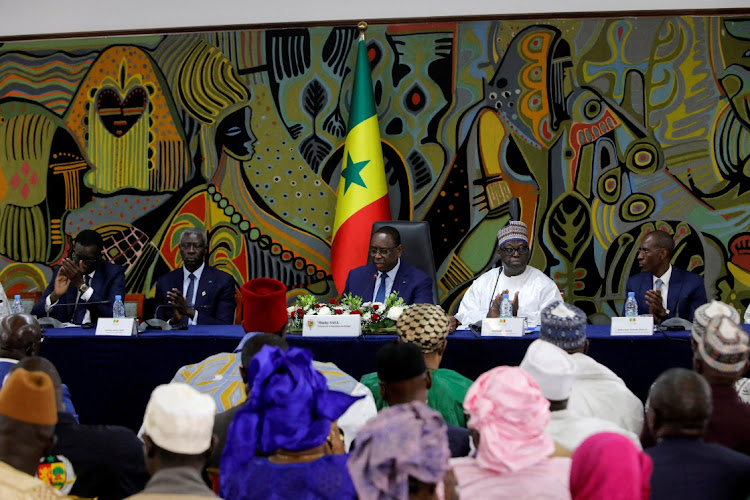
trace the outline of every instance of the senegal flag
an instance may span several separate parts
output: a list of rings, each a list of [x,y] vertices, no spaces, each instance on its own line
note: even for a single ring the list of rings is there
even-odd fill
[[[331,252],[332,271],[335,284],[339,292],[343,291],[348,273],[351,269],[366,264],[372,223],[376,221],[391,219],[385,173],[368,56],[363,34],[361,34],[358,44],[352,99],[338,191]]]

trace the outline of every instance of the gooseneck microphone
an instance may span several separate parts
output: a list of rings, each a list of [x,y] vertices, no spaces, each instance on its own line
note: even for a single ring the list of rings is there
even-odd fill
[[[56,307],[61,307],[72,306],[76,307],[79,305],[89,306],[90,305],[103,305],[112,304],[114,301],[92,301],[86,302],[82,301],[78,301],[70,303],[62,303],[58,301],[46,309],[46,316],[38,319],[39,324],[42,326],[47,326],[53,328],[63,328],[63,323],[57,319],[50,316],[50,312]]]

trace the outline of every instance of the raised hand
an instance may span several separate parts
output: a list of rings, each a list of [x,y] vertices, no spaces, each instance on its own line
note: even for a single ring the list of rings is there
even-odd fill
[[[667,312],[663,305],[662,299],[661,292],[656,290],[647,290],[645,297],[645,301],[648,306],[650,312],[653,316],[655,321],[660,321],[667,316]]]
[[[70,283],[70,279],[67,275],[63,273],[61,269],[58,273],[55,279],[54,286],[53,290],[49,297],[51,302],[54,303],[58,301],[60,297],[64,295],[67,291],[69,287]]]

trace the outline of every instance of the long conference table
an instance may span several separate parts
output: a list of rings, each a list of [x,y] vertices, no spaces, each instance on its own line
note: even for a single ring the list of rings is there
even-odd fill
[[[132,337],[94,336],[94,330],[77,328],[46,329],[40,354],[54,363],[71,392],[73,402],[82,424],[119,424],[137,430],[141,424],[145,408],[151,392],[157,385],[169,382],[181,366],[201,361],[212,354],[233,351],[245,333],[241,326],[198,326],[180,331],[149,331]],[[651,336],[610,336],[608,325],[588,325],[587,335],[590,340],[589,355],[607,366],[622,378],[637,396],[645,400],[650,384],[665,369],[676,366],[689,368],[693,365],[688,331],[657,333]],[[516,338],[478,337],[469,331],[461,330],[450,335],[446,352],[441,366],[453,369],[473,379],[496,365],[519,365],[530,342],[539,337],[537,332]],[[309,337],[290,334],[287,338],[289,345],[311,349],[315,360],[332,362],[357,379],[366,373],[375,371],[375,354],[381,346],[396,339],[395,335],[368,335],[353,338]]]

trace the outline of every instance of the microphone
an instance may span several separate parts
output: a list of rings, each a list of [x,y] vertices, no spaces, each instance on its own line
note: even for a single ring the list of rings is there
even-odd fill
[[[490,295],[490,299],[487,312],[487,315],[489,315],[490,310],[492,306],[492,302],[494,298],[495,293],[499,280],[500,277],[503,271],[503,267],[502,264],[499,268],[499,270],[497,278]],[[480,329],[481,327],[481,319],[478,323],[480,324]]]
[[[85,307],[89,305],[101,305],[112,304],[114,301],[91,301],[87,302],[81,301],[77,301],[72,303],[63,303],[59,302],[50,305],[50,306],[46,311],[46,317],[38,318],[38,322],[42,327],[47,326],[53,328],[63,328],[63,323],[54,317],[50,317],[50,313],[53,308],[60,306],[75,306],[82,305]]]
[[[169,304],[162,304],[157,306],[154,312],[153,318],[145,320],[138,326],[138,332],[142,333],[149,329],[164,330],[172,330],[172,326],[169,322],[162,319],[158,318],[158,313],[161,309],[172,308],[175,306]]]
[[[689,321],[680,317],[679,312],[679,307],[682,301],[682,296],[677,302],[675,306],[674,312],[674,316],[665,320],[661,322],[659,326],[664,330],[672,331],[691,330],[693,329],[693,324]]]

